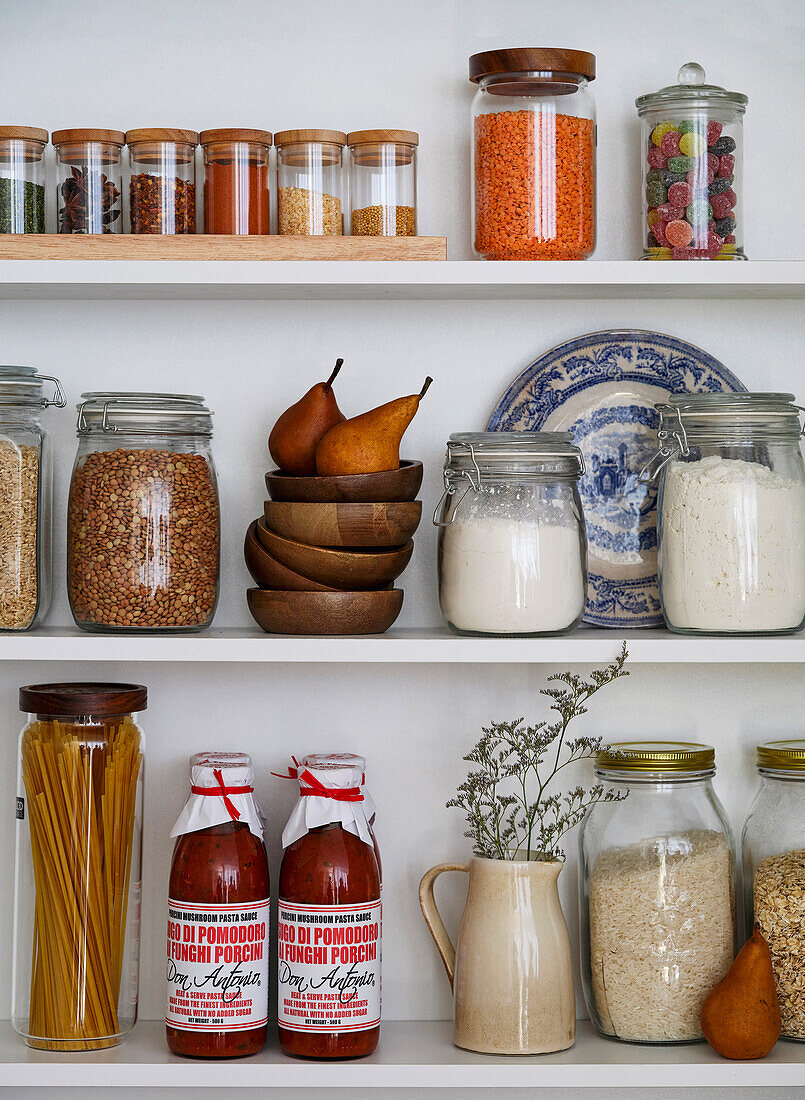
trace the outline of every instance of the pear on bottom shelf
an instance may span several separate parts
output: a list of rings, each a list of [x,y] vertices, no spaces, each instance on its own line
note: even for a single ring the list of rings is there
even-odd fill
[[[781,1018],[770,952],[767,944],[757,925],[752,936],[739,952],[725,978],[713,988],[704,1001],[701,1013],[702,1030],[707,1041],[713,1049],[724,1057],[735,1060],[745,1060],[765,1057],[775,1045],[781,1033]]]

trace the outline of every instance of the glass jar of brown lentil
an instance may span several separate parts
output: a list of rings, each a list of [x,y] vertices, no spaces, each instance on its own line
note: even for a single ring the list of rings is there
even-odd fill
[[[130,225],[132,234],[194,234],[196,230],[196,202],[195,159],[199,138],[196,132],[182,129],[147,128],[128,131],[125,136],[130,154]]]
[[[347,142],[350,152],[350,179],[351,235],[356,236],[415,236],[417,232],[416,219],[417,157],[419,135],[413,131],[379,129],[353,132],[348,135]]]
[[[84,393],[78,408],[78,449],[69,492],[67,531],[67,572],[70,606],[78,627],[93,632],[183,633],[200,631],[210,624],[216,608],[219,585],[220,512],[215,470],[211,451],[212,415],[199,396],[146,393],[96,393]]]

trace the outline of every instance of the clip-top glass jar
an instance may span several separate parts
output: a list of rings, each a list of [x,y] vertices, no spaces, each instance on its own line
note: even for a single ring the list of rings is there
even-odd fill
[[[805,971],[805,740],[780,740],[757,746],[757,766],[761,784],[749,811],[742,833],[745,928],[745,936],[750,938],[756,921],[770,949],[782,1019],[782,1037],[805,1041],[805,996],[802,991]]]
[[[416,203],[418,134],[410,130],[380,130],[355,131],[346,136],[351,158],[350,177],[351,233],[354,236],[416,236]]]
[[[144,739],[136,715],[147,708],[147,689],[141,685],[108,683],[59,683],[22,687],[18,706],[29,715],[19,741],[17,800],[12,1024],[30,1046],[51,1051],[87,1051],[115,1046],[136,1022],[138,997]]]
[[[205,221],[204,230],[207,234],[263,235],[270,233],[269,212],[269,159],[272,136],[269,131],[227,128],[203,131],[199,138],[204,154],[205,173],[204,200]]]
[[[52,465],[50,441],[41,424],[41,411],[49,406],[64,407],[67,401],[57,378],[39,374],[33,367],[4,365],[0,369],[0,631],[25,631],[42,619],[49,608],[51,592],[51,529]],[[55,389],[53,397],[45,396],[43,383],[53,382]]]
[[[125,141],[125,134],[121,131],[101,129],[65,129],[54,132],[51,139],[56,151],[56,198],[57,232],[64,234],[109,234],[122,232],[122,190],[121,151]]]
[[[595,56],[580,50],[525,48],[483,52],[470,57],[470,80],[479,86],[473,102],[472,172],[474,192],[473,238],[476,255],[489,260],[587,259],[595,246],[595,107],[588,83],[595,78]]]
[[[128,131],[124,136],[130,152],[130,225],[132,234],[162,234],[171,235],[192,234],[196,232],[196,201],[195,164],[198,133],[189,130],[165,128],[142,128]]]
[[[677,83],[638,98],[636,104],[642,124],[643,259],[676,260],[746,259],[743,242],[742,118],[749,100],[746,95],[706,83],[705,69],[691,61],[680,68]]]
[[[659,587],[664,618],[669,628],[682,633],[729,634],[781,634],[799,631],[805,619],[805,469],[800,448],[801,426],[793,395],[781,393],[672,394],[667,403],[659,404],[661,450],[647,469],[660,476],[657,512]]]
[[[681,742],[619,742],[600,750],[595,764],[596,778],[617,792],[621,800],[595,803],[584,818],[579,835],[579,889],[582,978],[587,1009],[598,1032],[610,1038],[641,1043],[682,1043],[702,1039],[700,1012],[706,994],[725,976],[734,958],[735,918],[733,841],[724,811],[712,787],[716,755],[710,746]]]
[[[452,434],[448,443],[444,473],[445,492],[434,513],[433,522],[439,529],[439,591],[441,611],[449,627],[459,634],[536,635],[565,633],[579,624],[584,608],[586,592],[586,535],[577,482],[584,473],[583,457],[567,432],[486,432]]]
[[[277,151],[278,215],[278,233],[282,235],[318,236],[323,235],[344,235],[344,192],[343,149],[347,138],[343,132],[323,129],[284,130],[274,136]]]
[[[0,233],[7,234],[45,233],[46,228],[45,205],[45,167],[43,156],[48,139],[48,131],[37,127],[15,126],[0,126]]]
[[[71,610],[78,626],[89,631],[177,633],[199,631],[211,623],[217,602],[219,579],[220,513],[215,471],[211,451],[212,415],[200,396],[147,393],[85,393],[78,407],[78,449],[70,486],[67,523],[67,579]]]

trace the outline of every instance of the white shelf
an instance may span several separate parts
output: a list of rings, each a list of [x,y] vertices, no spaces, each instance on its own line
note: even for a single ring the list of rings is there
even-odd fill
[[[727,299],[805,298],[805,262],[773,261],[675,263],[628,261],[491,262],[469,261],[205,261],[0,260],[0,298],[21,299],[530,299],[710,298]]]
[[[244,1059],[219,1062],[184,1059],[172,1056],[164,1043],[164,1024],[153,1021],[139,1023],[122,1045],[109,1051],[66,1055],[29,1050],[6,1023],[0,1035],[0,1073],[4,1087],[171,1087],[292,1088],[387,1087],[552,1088],[589,1086],[619,1088],[721,1086],[768,1087],[801,1085],[805,1077],[805,1045],[780,1041],[765,1061],[725,1062],[704,1044],[664,1047],[621,1044],[597,1037],[588,1021],[579,1021],[575,1047],[562,1053],[537,1057],[488,1057],[459,1050],[451,1044],[452,1025],[446,1021],[383,1023],[380,1046],[373,1056],[357,1061],[319,1063],[287,1058],[273,1040],[261,1054]]]
[[[612,660],[626,639],[632,663],[800,663],[805,661],[805,633],[783,637],[685,637],[660,629],[638,630],[607,630],[585,626],[567,636],[542,638],[480,638],[455,636],[443,628],[419,629],[393,629],[382,635],[347,637],[265,635],[256,628],[212,630],[183,636],[90,634],[64,627],[37,630],[30,633],[0,635],[0,661],[256,663],[425,663],[429,664],[578,662],[595,663]]]

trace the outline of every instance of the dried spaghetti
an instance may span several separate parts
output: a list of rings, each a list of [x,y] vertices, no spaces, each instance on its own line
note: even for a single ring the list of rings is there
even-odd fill
[[[129,716],[77,724],[55,720],[31,722],[22,735],[21,758],[29,818],[35,887],[35,906],[30,1001],[29,1044],[43,1049],[84,1050],[113,1046],[119,1041],[118,1003],[123,967],[138,778],[142,761],[139,730]]]

